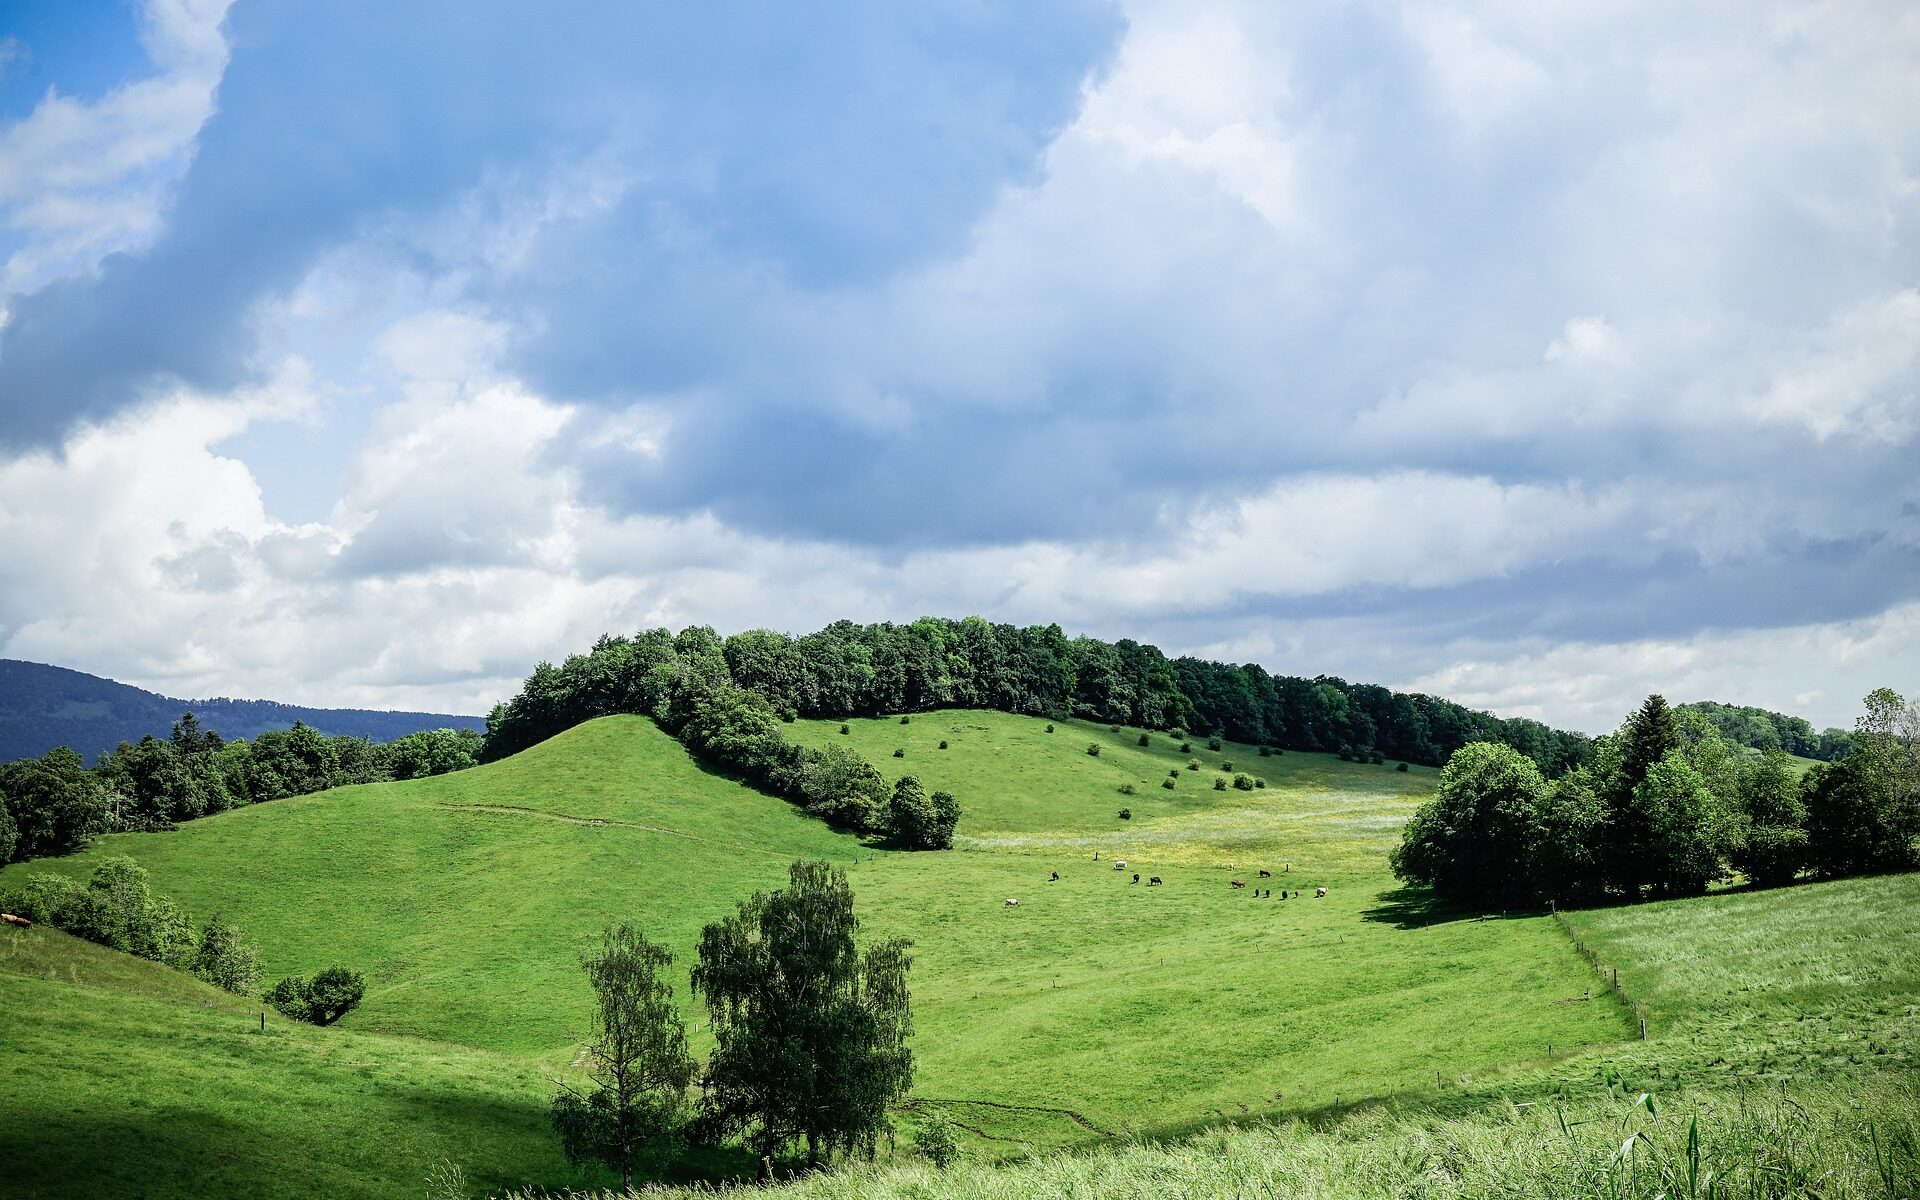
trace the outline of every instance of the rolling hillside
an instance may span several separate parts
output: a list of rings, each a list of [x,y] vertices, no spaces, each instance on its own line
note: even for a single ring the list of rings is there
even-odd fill
[[[1673,1044],[1635,1041],[1631,1014],[1604,990],[1555,919],[1532,914],[1481,920],[1431,909],[1386,872],[1383,853],[1435,774],[1227,744],[1216,753],[1136,731],[967,710],[897,719],[792,725],[796,740],[847,739],[884,769],[957,791],[966,810],[956,851],[908,854],[866,845],[704,767],[644,717],[603,717],[498,763],[435,779],[357,787],[223,813],[167,833],[108,836],[87,854],[8,867],[0,890],[39,870],[84,874],[101,855],[132,854],[152,872],[154,888],[201,917],[219,911],[259,942],[270,978],[344,961],[368,972],[367,1002],[338,1027],[293,1038],[340,1058],[239,1068],[246,1085],[230,1103],[173,1074],[168,1056],[246,1033],[201,1031],[231,1000],[97,999],[84,970],[0,967],[0,1023],[55,1009],[62,1017],[37,1047],[98,1042],[79,1116],[60,1117],[64,1083],[21,1066],[0,1076],[7,1103],[34,1119],[110,1127],[115,1096],[137,1095],[188,1123],[259,1093],[264,1130],[291,1101],[273,1082],[282,1065],[323,1090],[348,1085],[380,1114],[388,1089],[435,1095],[442,1136],[416,1139],[392,1112],[366,1125],[367,1151],[388,1156],[363,1187],[329,1186],[326,1195],[393,1195],[371,1181],[418,1180],[446,1152],[482,1186],[557,1185],[540,1110],[549,1077],[567,1071],[589,998],[574,957],[603,921],[630,918],[670,945],[698,1054],[706,1036],[684,988],[697,930],[754,888],[778,885],[793,858],[827,858],[848,867],[866,936],[911,936],[918,1078],[900,1117],[906,1129],[936,1110],[958,1122],[972,1153],[991,1157],[1374,1103],[1475,1109],[1503,1095],[1590,1086],[1602,1063],[1651,1065]],[[1674,926],[1617,950],[1629,980],[1652,996],[1653,962],[1690,936],[1683,904]],[[148,1195],[196,1194],[187,1166],[157,1170]],[[1909,957],[1875,1002],[1898,1009],[1916,976]],[[161,1031],[122,1060],[109,1052],[120,1027]],[[1265,780],[1266,788],[1215,790],[1228,765]],[[36,1194],[99,1194],[87,1174]],[[1805,911],[1772,900],[1785,939]],[[1847,918],[1846,906],[1816,906],[1807,918],[1822,925]],[[1328,897],[1280,900],[1278,892],[1320,886]]]
[[[192,710],[204,726],[228,738],[250,738],[266,730],[287,728],[299,720],[329,735],[343,735],[389,741],[415,731],[440,728],[485,728],[482,718],[441,714],[348,709],[318,709],[261,700],[186,700],[170,698],[107,679],[60,667],[0,658],[0,761],[38,756],[58,746],[69,746],[90,762],[122,741],[137,741],[146,734],[164,738],[183,711]]]

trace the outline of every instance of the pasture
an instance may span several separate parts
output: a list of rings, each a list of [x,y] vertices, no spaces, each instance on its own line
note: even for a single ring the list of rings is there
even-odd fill
[[[1435,774],[1229,745],[1216,752],[1140,732],[971,711],[885,721],[793,724],[797,741],[847,738],[883,770],[957,792],[965,809],[954,852],[906,854],[868,845],[705,769],[644,718],[605,717],[500,763],[437,779],[354,788],[220,814],[167,833],[108,837],[86,854],[0,872],[0,889],[37,870],[84,874],[102,854],[130,854],[152,871],[154,888],[202,918],[219,911],[259,942],[269,979],[343,961],[368,972],[367,1002],[335,1029],[248,1031],[245,1002],[124,987],[46,959],[0,959],[0,1017],[10,1029],[39,1024],[32,1050],[4,1075],[13,1141],[39,1121],[113,1127],[130,1095],[188,1122],[201,1110],[288,1150],[325,1140],[329,1109],[295,1100],[300,1086],[327,1092],[344,1120],[359,1096],[386,1116],[363,1123],[358,1153],[386,1156],[381,1178],[418,1180],[441,1155],[463,1164],[478,1187],[572,1183],[543,1124],[550,1077],[567,1069],[589,999],[573,960],[604,921],[629,918],[672,947],[697,1054],[706,1037],[683,984],[698,929],[756,887],[777,886],[794,857],[825,857],[848,867],[867,937],[900,932],[916,940],[912,981],[919,1071],[902,1128],[937,1110],[959,1123],[970,1152],[992,1157],[1361,1105],[1477,1104],[1506,1089],[1554,1087],[1651,1053],[1551,916],[1441,913],[1396,887],[1383,856]],[[1661,949],[1686,931],[1594,927],[1589,937],[1630,962],[1651,1006]],[[89,1086],[23,1069],[58,1044],[88,1046]],[[231,1063],[222,1100],[168,1064],[186,1053]],[[1213,789],[1226,762],[1267,782],[1265,789]],[[149,1195],[193,1194],[188,1177],[157,1169]],[[1790,927],[1840,914],[1781,909]],[[430,1138],[406,1122],[416,1117],[457,1126]],[[380,1106],[402,1091],[443,1103]],[[327,1194],[383,1194],[393,1189],[339,1185]],[[114,1055],[131,1027],[140,1053]],[[82,1174],[68,1194],[97,1193]]]

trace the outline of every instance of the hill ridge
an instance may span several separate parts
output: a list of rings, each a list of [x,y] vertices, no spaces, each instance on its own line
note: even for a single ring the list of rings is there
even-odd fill
[[[17,659],[0,659],[0,761],[37,756],[64,744],[78,752],[90,763],[122,741],[137,741],[146,734],[164,738],[183,711],[193,711],[203,726],[229,738],[251,738],[269,729],[284,729],[298,720],[325,733],[387,741],[429,728],[484,729],[484,720],[475,716],[407,711],[311,707],[270,700],[221,697],[201,699],[174,698],[72,668]]]

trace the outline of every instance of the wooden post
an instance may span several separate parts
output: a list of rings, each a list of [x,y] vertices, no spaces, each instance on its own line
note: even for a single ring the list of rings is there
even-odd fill
[[[1647,1040],[1647,1027],[1646,1020],[1643,1015],[1639,1020],[1640,1034],[1640,1040]]]
[[[265,1016],[264,1011],[261,1011],[259,1015],[260,1023],[260,1032],[265,1033]]]
[[[1612,969],[1612,986],[1617,990],[1619,986],[1618,979],[1618,969],[1617,966]]]

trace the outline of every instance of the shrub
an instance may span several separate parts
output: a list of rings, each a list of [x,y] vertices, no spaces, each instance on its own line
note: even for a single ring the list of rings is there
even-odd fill
[[[1177,779],[1180,771],[1176,768],[1174,769],[1170,769],[1168,773],[1169,778]]]
[[[1120,727],[1117,725],[1109,725],[1109,731],[1115,733],[1120,732]]]
[[[850,734],[850,726],[844,723],[839,726],[839,734],[846,735]]]
[[[1278,747],[1272,747],[1272,755],[1276,757],[1283,756],[1284,752],[1282,748]]]
[[[1396,768],[1397,772],[1406,772],[1410,769],[1408,763],[1404,762],[1399,762]]]
[[[949,744],[947,740],[943,739],[938,743],[938,750],[946,750],[949,748]]]
[[[938,1168],[945,1169],[958,1157],[958,1146],[952,1122],[943,1115],[936,1113],[928,1119],[914,1135],[914,1146]]]
[[[1161,787],[1171,790],[1175,788],[1175,781],[1173,778],[1169,778],[1162,781]]]
[[[893,752],[893,757],[898,758],[904,758],[906,753],[904,748],[896,748]]]
[[[906,725],[910,723],[910,716],[906,715],[902,715],[899,719],[899,724]]]
[[[1055,728],[1053,724],[1049,723],[1045,726],[1045,733],[1051,734],[1055,732]]]
[[[1375,750],[1370,753],[1369,761],[1375,765],[1382,765],[1384,762],[1384,756],[1379,750]]]
[[[1209,737],[1208,748],[1213,751],[1219,751],[1222,747],[1222,740],[1217,736]]]
[[[1342,744],[1338,750],[1338,756],[1341,761],[1352,761],[1354,752],[1350,745]]]
[[[1198,772],[1201,768],[1201,764],[1199,760],[1191,757],[1186,764],[1186,770]]]
[[[1217,791],[1226,791],[1228,786],[1226,780],[1222,777],[1216,777],[1213,781],[1213,789]]]
[[[793,724],[797,719],[797,710],[790,706],[781,709],[780,718],[783,723]]]
[[[1119,786],[1118,790],[1119,794],[1130,796],[1137,794],[1137,790],[1134,784],[1130,783],[1126,783]]]
[[[1191,743],[1183,741],[1180,746],[1180,752],[1184,754],[1190,754],[1192,750]]]
[[[1130,808],[1123,808],[1117,813],[1120,820],[1130,820],[1132,815]]]
[[[1234,770],[1233,765],[1231,761],[1223,761],[1221,768],[1222,771],[1230,773]]]
[[[1253,789],[1253,781],[1251,777],[1243,773],[1237,774],[1233,777],[1233,787],[1238,790],[1249,791]]]
[[[1089,756],[1098,757],[1101,752],[1101,746],[1097,743],[1089,743],[1085,751]]]
[[[1148,747],[1150,744],[1150,736],[1146,733],[1142,731],[1137,740],[1137,744],[1142,747]]]
[[[309,979],[284,978],[263,993],[263,1000],[284,1015],[320,1026],[331,1025],[359,1005],[364,993],[364,976],[339,964],[321,970]]]
[[[1254,781],[1254,785],[1256,789],[1264,789],[1266,786],[1266,782],[1264,778],[1256,777]]]

